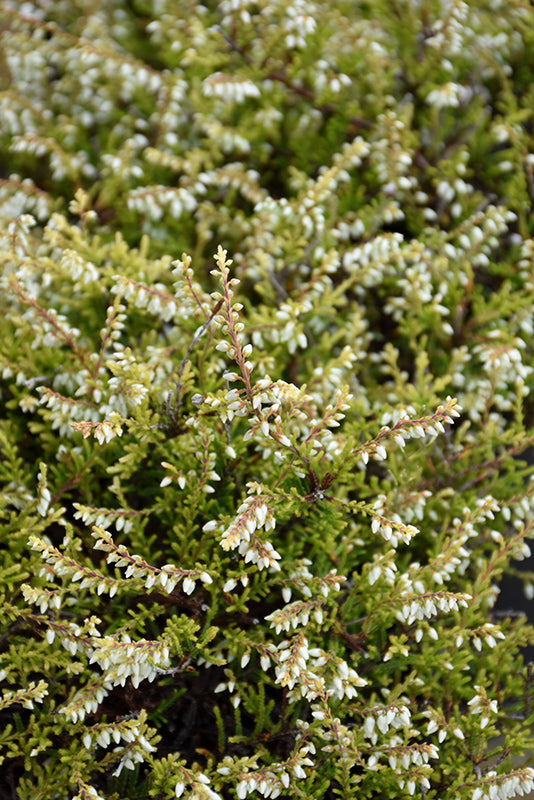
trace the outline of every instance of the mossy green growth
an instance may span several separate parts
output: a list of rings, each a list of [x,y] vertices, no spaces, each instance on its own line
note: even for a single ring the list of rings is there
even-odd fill
[[[533,789],[532,670],[521,655],[534,633],[523,617],[498,610],[499,579],[528,556],[532,516],[534,249],[534,10],[522,2],[361,2],[129,0],[33,0],[22,5],[4,0],[0,9],[0,483],[0,796],[25,800],[65,798],[228,800],[245,797],[498,799],[519,796]],[[534,573],[521,571],[527,597],[534,595]]]

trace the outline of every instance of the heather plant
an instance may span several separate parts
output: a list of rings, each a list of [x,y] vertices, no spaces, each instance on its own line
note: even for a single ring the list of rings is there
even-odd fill
[[[528,598],[534,597],[534,572],[517,568],[530,554],[534,485],[528,456],[534,441],[532,396],[534,287],[534,10],[524,2],[378,2],[99,0],[1,0],[0,5],[0,544],[0,794],[20,800],[302,798],[433,798],[505,800],[533,790],[533,670],[522,654],[534,636],[524,617],[497,605],[502,574],[519,574]]]

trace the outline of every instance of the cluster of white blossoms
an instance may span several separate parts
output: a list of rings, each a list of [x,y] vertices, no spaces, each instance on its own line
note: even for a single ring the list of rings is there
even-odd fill
[[[452,611],[458,611],[460,607],[468,607],[471,596],[464,593],[454,593],[441,591],[405,596],[400,595],[403,603],[402,608],[396,611],[395,615],[398,620],[404,624],[411,625],[418,620],[429,619],[435,616],[440,612],[445,613],[449,613]]]
[[[156,93],[161,88],[162,82],[162,77],[159,72],[145,65],[139,68],[139,63],[129,58],[117,54],[116,59],[116,77],[121,79],[121,98],[125,101],[130,101],[140,89],[146,89],[151,93]]]
[[[280,567],[278,561],[282,558],[270,542],[258,535],[257,531],[262,528],[266,531],[273,530],[276,524],[274,515],[262,496],[250,494],[239,507],[235,519],[220,533],[220,542],[223,550],[228,551],[237,549],[239,554],[244,558],[244,563],[254,563],[259,570],[268,569],[279,571]],[[203,526],[203,532],[215,531],[223,526],[215,520],[211,520]]]
[[[278,609],[265,617],[277,634],[283,630],[289,631],[300,626],[307,626],[311,616],[319,626],[323,621],[324,617],[322,607],[322,600],[318,599],[304,601],[295,601],[280,609]]]
[[[165,74],[165,84],[160,93],[159,135],[161,142],[169,148],[174,148],[180,140],[178,132],[187,121],[187,105],[185,101],[188,87],[186,81],[181,78],[179,74]]]
[[[39,396],[40,405],[47,408],[47,418],[50,422],[53,430],[57,430],[61,436],[72,438],[72,426],[77,420],[82,425],[97,425],[100,420],[100,414],[98,408],[90,406],[87,402],[66,396],[45,386],[41,386],[36,389]],[[23,407],[33,411],[33,406],[29,401],[35,399],[26,397],[28,402],[21,401]]]
[[[54,309],[42,310],[34,299],[27,296],[28,308],[22,315],[22,320],[33,328],[34,336],[31,345],[32,349],[43,348],[62,348],[65,344],[69,345],[77,340],[80,335],[79,329],[71,325],[65,316]],[[20,293],[24,293],[22,287]]]
[[[530,793],[534,790],[534,769],[527,767],[511,770],[511,773],[500,775],[494,770],[490,770],[481,778],[482,786],[478,785],[472,792],[469,800],[508,800],[517,796],[524,796]],[[460,798],[455,798],[455,800],[460,800]]]
[[[304,299],[297,301],[289,300],[281,304],[275,313],[276,320],[273,324],[271,330],[263,332],[263,337],[274,342],[285,342],[289,353],[295,353],[297,348],[304,349],[307,347],[307,339],[302,324],[299,320],[299,316],[308,313],[312,310],[312,303],[310,299]]]
[[[36,186],[31,178],[22,179],[16,174],[11,174],[6,178],[0,180],[0,219],[4,221],[6,225],[10,221],[19,217],[26,212],[34,215],[41,223],[50,218],[53,206],[51,199],[47,194]],[[0,116],[4,113],[3,109],[4,105],[3,99],[0,99]]]
[[[46,409],[46,419],[50,422],[52,429],[58,430],[62,437],[72,439],[73,430],[81,431],[84,437],[93,434],[100,444],[122,434],[121,416],[108,406],[101,402],[107,393],[106,386],[107,379],[104,368],[98,365],[96,358],[87,357],[84,368],[67,377],[59,377],[52,383],[59,388],[51,388],[45,385],[35,388],[40,400],[31,395],[23,395],[20,401],[21,410],[32,411],[37,403]],[[110,326],[106,331],[107,338],[111,340],[115,337],[113,315],[109,316]],[[24,384],[31,390],[33,383],[39,383],[45,378],[38,378]],[[116,321],[119,328],[122,324],[119,313]],[[64,391],[74,394],[74,396],[65,396]],[[102,421],[102,417],[107,415],[109,419]]]
[[[383,413],[381,432],[368,444],[363,446],[360,451],[364,464],[368,462],[370,452],[379,460],[385,460],[387,453],[384,443],[390,436],[400,448],[404,448],[407,440],[414,439],[434,438],[445,432],[444,424],[453,424],[455,419],[460,417],[462,409],[456,398],[447,396],[445,403],[439,404],[433,414],[419,418],[413,406],[402,407]]]
[[[474,187],[464,179],[467,172],[468,153],[465,153],[465,157],[456,164],[456,176],[447,180],[442,177],[437,181],[435,191],[437,200],[435,208],[428,206],[423,209],[424,218],[430,223],[437,221],[442,213],[446,211],[454,219],[459,218],[464,212],[462,200],[474,192]],[[461,233],[443,233],[445,240],[441,252],[449,258],[454,260],[455,254],[455,248],[451,243],[451,239],[461,247],[460,238],[465,243],[464,237],[470,234],[469,225],[464,224],[461,228]],[[472,258],[477,260],[480,253],[480,239],[476,233],[473,237],[473,242],[469,249],[473,251]]]
[[[3,132],[13,137],[20,136],[23,131],[35,134],[36,130],[33,121],[31,112],[27,108],[24,112],[20,99],[14,96],[10,97],[4,94],[0,99],[0,110],[1,128]],[[30,211],[26,206],[23,210]]]
[[[331,592],[337,593],[340,589],[341,583],[346,580],[343,576],[337,575],[336,571],[332,570],[323,578],[313,576],[307,569],[307,563],[311,563],[305,559],[301,569],[298,574],[294,573],[281,591],[286,604],[283,608],[278,609],[264,618],[270,622],[270,627],[275,629],[277,634],[283,630],[288,631],[296,628],[300,625],[307,626],[311,616],[318,625],[322,624],[324,617],[323,608],[324,602],[329,596]],[[291,602],[292,584],[308,599]]]
[[[370,146],[359,136],[344,145],[332,158],[331,164],[320,169],[316,178],[303,180],[296,188],[298,195],[293,201],[285,197],[278,199],[270,197],[259,199],[255,206],[240,253],[236,254],[238,263],[242,263],[246,255],[247,274],[264,278],[268,274],[275,288],[278,284],[276,275],[284,259],[285,250],[292,251],[294,240],[302,237],[311,241],[320,240],[330,233],[331,224],[329,211],[339,192],[352,180],[351,173],[360,167],[370,152]],[[317,298],[331,289],[331,281],[326,281],[324,275],[319,282],[315,276],[309,276],[309,256],[298,267],[294,274],[306,285],[306,295],[311,298]],[[329,251],[319,243],[311,251],[311,261],[320,263],[325,257],[331,266],[323,271],[332,274],[338,273],[342,254],[335,249]],[[310,317],[310,324],[320,322],[320,302]],[[272,230],[280,231],[275,239],[277,246],[274,254]],[[268,329],[275,327],[267,324]]]
[[[472,95],[472,88],[450,81],[430,91],[426,98],[427,104],[437,109],[450,108],[456,108],[467,103],[470,99]]]
[[[494,518],[494,513],[500,509],[494,498],[490,495],[477,499],[474,508],[464,508],[464,517],[452,519],[453,533],[450,538],[443,542],[441,550],[429,563],[422,565],[416,561],[412,562],[408,570],[395,578],[395,565],[388,554],[379,556],[375,555],[368,577],[370,583],[376,581],[382,576],[391,585],[397,584],[401,592],[401,596],[412,596],[415,603],[420,605],[419,611],[405,603],[399,612],[404,620],[407,614],[411,624],[417,618],[421,619],[434,613],[431,602],[427,605],[424,598],[436,597],[438,601],[435,609],[446,612],[469,603],[470,597],[464,593],[457,594],[438,591],[429,591],[428,587],[434,584],[442,586],[454,575],[465,569],[469,563],[470,552],[466,545],[470,538],[476,538],[479,534],[476,524]],[[419,630],[416,635],[417,642],[422,634]],[[389,571],[383,576],[384,569]],[[518,552],[521,546],[518,542]],[[496,539],[496,534],[491,537]]]
[[[314,32],[316,28],[316,22],[314,16],[317,10],[314,4],[305,0],[293,0],[288,4],[283,3],[285,13],[280,25],[285,34],[285,40],[286,46],[290,49],[304,49],[306,46],[306,37]],[[276,5],[282,5],[280,2]]]
[[[250,428],[243,436],[245,442],[257,435],[263,439],[272,439],[269,443],[261,442],[264,458],[271,454],[280,464],[284,457],[283,449],[293,446],[290,437],[295,438],[308,421],[308,415],[298,407],[311,399],[305,392],[294,385],[281,380],[274,382],[267,375],[255,382],[253,389],[254,393],[252,401],[252,407],[255,413],[249,417]],[[282,413],[284,422],[282,431]],[[232,406],[237,414],[238,409]]]
[[[41,703],[48,694],[48,685],[46,681],[41,680],[36,683],[32,681],[23,689],[13,691],[11,690],[4,690],[0,696],[0,710],[2,711],[6,708],[13,705],[21,705],[25,708],[31,710],[34,708],[34,702]],[[3,670],[0,674],[0,680],[4,679],[6,673]]]
[[[313,395],[308,393],[305,387],[299,388],[292,384],[281,381],[272,382],[267,376],[255,383],[253,388],[254,394],[252,401],[254,412],[249,418],[250,427],[243,437],[246,442],[256,435],[259,440],[258,445],[262,452],[263,461],[273,457],[276,463],[283,463],[289,451],[294,455],[301,444],[308,448],[309,456],[316,456],[320,453],[330,461],[342,451],[343,441],[334,435],[331,429],[338,427],[345,416],[344,412],[350,407],[349,402],[352,398],[345,385],[334,390],[334,402],[325,404],[323,395],[317,390]],[[231,408],[241,416],[245,415],[247,408],[245,398],[236,399],[234,394]],[[297,470],[296,474],[303,477],[303,473]]]
[[[309,757],[315,755],[316,750],[312,742],[301,742],[285,762],[274,762],[267,767],[245,772],[241,771],[239,775],[240,779],[236,787],[236,797],[242,800],[255,792],[267,798],[274,798],[279,797],[281,793],[289,789],[293,777],[299,780],[305,779],[307,775],[306,768],[313,767],[315,762]],[[221,774],[228,774],[231,769],[223,764],[217,771]]]
[[[330,93],[337,94],[345,88],[350,87],[352,83],[351,78],[346,74],[332,70],[328,62],[323,59],[319,59],[315,64],[316,71],[313,77],[313,84],[316,92],[320,94],[325,93]]]
[[[356,362],[363,358],[368,346],[370,337],[367,331],[367,323],[362,319],[357,319],[355,314],[351,323],[352,330],[351,337],[352,345],[345,345],[339,353],[331,358],[327,364],[317,366],[313,371],[313,377],[308,385],[307,390],[319,408],[324,403],[323,398],[333,396],[345,386],[350,385],[352,394],[358,397],[358,400],[366,406],[365,389],[354,376]]]
[[[431,759],[439,759],[438,749],[435,745],[429,744],[413,744],[411,745],[400,745],[388,747],[386,755],[391,768],[397,771],[400,767],[405,770],[409,769],[411,764],[419,765],[427,763]]]
[[[449,733],[461,740],[465,739],[464,733],[455,723],[454,718],[446,719],[441,708],[438,710],[431,707],[427,707],[421,712],[423,717],[430,719],[426,729],[426,735],[429,736],[437,732],[437,737],[440,744],[444,741]]]
[[[314,719],[323,719],[325,707],[331,702],[330,697],[334,700],[353,699],[358,695],[358,689],[367,686],[368,682],[359,675],[356,670],[352,667],[342,658],[335,656],[321,648],[310,648],[309,653],[309,664],[303,680],[303,688],[302,693],[310,699],[317,698],[317,702],[312,705]]]
[[[330,429],[339,427],[341,422],[345,417],[345,411],[349,410],[352,397],[345,386],[340,389],[336,390],[333,403],[327,403],[317,416],[312,416],[307,422],[304,440],[304,444],[311,445],[310,453],[311,457],[323,454],[329,461],[341,453],[343,448],[343,442],[341,438],[335,437]]]
[[[53,617],[49,618],[48,623],[49,628],[46,637],[49,644],[51,644],[57,636],[60,641],[62,646],[73,656],[77,654],[82,654],[88,658],[92,655],[94,642],[100,637],[99,625],[102,620],[94,615],[85,619],[82,623],[78,624],[70,621],[64,622],[57,622]],[[77,719],[73,717],[73,722]]]
[[[487,267],[494,256],[494,252],[499,248],[503,236],[517,220],[517,215],[505,208],[490,204],[482,211],[476,212],[455,231],[447,235],[447,240],[444,244],[443,251],[446,256],[452,260],[464,255],[470,258],[474,266]],[[465,193],[466,182],[457,180],[452,184],[457,194]],[[453,190],[449,186],[449,191]]]
[[[379,137],[374,141],[370,150],[370,161],[382,186],[382,190],[388,199],[381,212],[382,219],[386,224],[405,218],[399,201],[405,193],[409,192],[413,194],[417,188],[417,179],[409,174],[413,159],[413,151],[407,148],[403,142],[403,133],[407,126],[398,116],[396,112],[389,111],[380,115],[377,120]]]
[[[297,590],[305,597],[310,599],[315,596],[320,595],[325,599],[329,596],[331,592],[338,592],[342,583],[347,579],[344,576],[338,575],[335,569],[330,570],[324,577],[319,577],[312,574],[308,568],[313,562],[306,558],[304,558],[299,561],[295,562],[295,567],[292,573],[285,579],[282,591],[282,595],[285,603],[289,603],[291,599],[293,589]]]
[[[469,630],[469,635],[474,648],[480,652],[482,649],[482,645],[485,644],[490,648],[494,648],[497,644],[497,640],[505,640],[505,635],[495,623],[485,623],[484,625],[470,631]],[[464,637],[462,634],[458,634],[456,638],[456,646],[460,647],[464,641]]]
[[[441,63],[444,69],[448,71],[452,69],[451,57],[460,55],[464,49],[471,44],[474,36],[476,13],[470,18],[469,5],[461,0],[453,0],[443,4],[443,16],[429,18],[429,34],[424,40],[426,46],[433,49],[442,54],[442,59]]]
[[[489,494],[475,499],[474,508],[464,507],[463,512],[463,518],[455,517],[452,522],[458,532],[462,533],[466,540],[470,538],[474,538],[479,534],[476,525],[487,520],[491,520],[495,519],[495,514],[501,509],[496,499]]]
[[[23,596],[27,603],[37,606],[42,614],[49,610],[58,611],[61,607],[61,596],[56,589],[47,589],[34,587],[27,584],[22,584],[20,588]],[[53,634],[49,638],[53,640]]]
[[[313,706],[314,710],[313,715],[315,719],[322,719],[329,715],[329,697],[338,700],[357,697],[358,689],[368,684],[361,676],[341,658],[334,657],[320,648],[309,648],[307,637],[302,633],[298,633],[293,638],[281,641],[276,648],[272,644],[261,656],[262,669],[267,669],[272,659],[275,665],[276,683],[288,690],[288,701],[293,703],[304,697],[309,701],[318,701]]]
[[[118,567],[125,567],[124,578],[116,578],[105,575],[95,568],[83,566],[74,558],[67,555],[43,539],[34,535],[29,538],[30,547],[39,553],[44,563],[42,573],[51,581],[55,577],[68,578],[71,583],[79,582],[80,588],[88,588],[94,590],[99,595],[105,592],[112,598],[122,585],[132,586],[131,579],[135,580],[146,589],[156,588],[169,594],[173,592],[178,583],[184,593],[189,595],[195,592],[197,581],[205,585],[210,584],[212,580],[208,573],[200,569],[183,570],[172,564],[166,564],[161,567],[153,567],[136,554],[130,554],[124,545],[116,545],[108,531],[103,526],[95,526],[92,535],[95,539],[94,549],[107,552],[107,562]],[[48,589],[24,585],[23,590],[26,600],[38,606],[43,614],[49,608],[57,610],[61,604],[61,592],[56,589]],[[98,510],[79,508],[76,515],[89,519]],[[106,514],[99,514],[107,523]]]
[[[369,739],[372,745],[377,745],[379,734],[385,736],[391,728],[397,730],[406,727],[410,727],[411,721],[411,713],[408,706],[401,703],[390,703],[392,704],[381,705],[377,704],[365,710],[365,717],[363,725],[364,736]]]
[[[89,750],[94,750],[98,747],[107,748],[114,744],[113,752],[119,761],[118,765],[112,774],[118,776],[124,768],[131,770],[135,769],[135,764],[142,763],[145,759],[145,755],[154,752],[156,748],[147,738],[146,714],[143,710],[138,716],[125,718],[121,720],[117,720],[112,723],[100,723],[88,728],[82,739],[84,746]]]
[[[470,708],[470,713],[474,715],[481,714],[479,724],[481,729],[487,726],[493,716],[497,714],[499,709],[497,699],[492,700],[488,698],[485,688],[479,685],[474,685],[477,693],[467,704]]]
[[[363,295],[367,289],[382,283],[385,276],[393,274],[396,268],[404,266],[402,254],[403,236],[399,233],[383,233],[361,244],[345,250],[342,260],[344,269],[350,274],[358,273],[358,282],[355,287],[356,292]]]
[[[375,513],[371,525],[371,529],[374,534],[379,532],[383,539],[388,542],[396,549],[401,541],[406,544],[409,544],[411,540],[419,531],[414,525],[408,523],[404,523],[398,514],[387,507],[387,499],[384,495],[380,495],[374,503],[372,508]]]
[[[518,267],[520,270],[520,276],[525,286],[525,290],[532,290],[534,283],[534,239],[531,238],[522,240],[520,247],[520,257],[518,263]],[[530,320],[530,328],[526,328],[526,332],[530,332],[532,324],[532,320]]]
[[[190,595],[195,591],[197,580],[206,585],[212,583],[212,579],[208,573],[200,569],[183,570],[172,564],[167,564],[161,567],[155,567],[149,564],[137,554],[130,554],[125,545],[116,545],[110,533],[101,526],[95,526],[91,535],[96,539],[94,549],[109,553],[106,558],[107,564],[113,564],[117,567],[126,567],[124,578],[140,578],[147,589],[154,587],[162,589],[169,594],[173,592],[178,582],[181,582],[181,588],[184,593]]]
[[[397,568],[396,563],[396,552],[394,548],[384,553],[373,553],[372,560],[364,569],[364,573],[368,569],[367,577],[368,583],[372,586],[377,580],[382,579],[387,585],[391,586],[395,585]]]
[[[52,499],[50,491],[47,484],[47,465],[43,461],[40,465],[38,476],[37,503],[37,513],[41,516],[46,517]]]
[[[426,313],[433,313],[435,320],[445,335],[450,336],[454,332],[452,326],[444,318],[450,315],[450,310],[445,303],[449,287],[445,281],[441,282],[436,289],[430,261],[430,254],[421,250],[419,256],[413,259],[413,263],[405,269],[404,276],[397,282],[399,295],[390,297],[385,305],[384,310],[397,321],[401,321],[409,308],[412,314],[414,309],[424,306]],[[411,247],[413,252],[416,247]]]
[[[198,126],[207,137],[217,142],[223,153],[228,154],[233,153],[237,156],[247,155],[250,151],[250,141],[233,127],[223,125],[219,120],[210,116],[198,114],[197,119]],[[241,163],[236,162],[235,166],[240,168],[242,178],[246,175]],[[264,190],[262,191],[258,189],[264,198],[267,194]],[[214,179],[216,172],[220,174],[220,170],[211,172]]]
[[[0,241],[2,257],[2,262],[6,268],[15,266],[17,273],[17,280],[8,268],[0,273],[0,286],[7,291],[11,286],[20,296],[25,295],[22,291],[22,283],[26,288],[28,296],[34,299],[40,292],[40,280],[35,274],[35,267],[33,259],[29,259],[31,230],[37,225],[37,221],[31,214],[25,213],[2,228],[0,232]]]
[[[304,634],[300,633],[290,640],[284,640],[279,643],[276,658],[277,662],[275,666],[276,683],[291,690],[298,684],[309,700],[311,694],[304,685],[300,685],[302,675],[307,675],[308,671],[308,662],[310,655],[308,647],[308,640]]]
[[[152,681],[170,667],[169,648],[165,642],[140,639],[132,643],[128,634],[123,634],[120,638],[113,635],[95,638],[92,642],[92,652],[89,663],[96,663],[102,669],[107,681],[114,685],[124,686],[129,678],[136,689],[143,680]]]
[[[282,769],[279,773],[271,767],[248,774],[240,780],[236,787],[236,795],[239,800],[243,800],[250,794],[256,792],[266,797],[275,798],[279,796],[284,789],[288,789],[290,785],[290,773]],[[302,771],[294,772],[295,776],[300,778],[305,777],[305,772],[301,767]],[[313,761],[306,759],[305,766],[313,766]],[[223,767],[218,770],[220,772],[226,768]]]
[[[415,519],[419,522],[423,520],[427,503],[432,494],[429,490],[411,491],[408,489],[398,493],[393,504],[402,511],[403,516],[408,523]]]
[[[82,286],[96,282],[99,278],[99,272],[97,267],[91,262],[83,258],[77,251],[70,249],[66,249],[63,253],[59,266],[67,275],[77,283],[74,284]]]
[[[397,782],[400,789],[406,788],[409,795],[413,795],[418,785],[423,793],[430,788],[429,778],[432,772],[429,766],[430,759],[439,759],[438,747],[431,744],[414,744],[408,745],[404,744],[399,736],[393,735],[386,746],[382,750],[375,747],[367,762],[368,769],[375,770],[380,769],[380,762],[382,758],[386,761],[393,772],[400,776]]]
[[[196,194],[203,196],[210,186],[220,190],[231,189],[238,191],[245,199],[254,204],[262,202],[267,197],[267,191],[260,186],[261,175],[257,170],[247,169],[239,162],[231,162],[215,169],[199,173],[193,187]]]
[[[125,418],[129,416],[130,411],[141,405],[147,399],[151,382],[150,372],[146,364],[140,364],[135,355],[128,349],[115,351],[110,354],[105,365],[114,376],[108,379],[108,394],[100,408],[102,414],[108,416],[115,412]]]
[[[425,579],[428,584],[433,583],[442,585],[458,572],[462,565],[466,563],[470,552],[463,546],[467,539],[467,533],[460,531],[443,544],[443,548],[428,565],[423,566],[418,562],[412,562],[409,571],[402,576],[407,590],[413,589],[419,593],[425,593]]]
[[[112,742],[118,744],[122,741],[129,743],[133,742],[141,736],[138,720],[134,717],[130,717],[115,721],[112,723],[99,723],[91,727],[84,735],[82,740],[84,745],[87,749],[93,749],[95,745],[105,748],[109,747]],[[148,748],[146,752],[151,752]]]
[[[166,285],[156,282],[149,286],[138,281],[119,275],[114,275],[113,278],[116,283],[111,289],[112,293],[116,294],[137,308],[142,309],[166,322],[173,320],[178,313],[178,303],[177,298],[172,296],[168,291]],[[121,314],[121,323],[126,318],[124,314]],[[115,308],[109,307],[108,313],[112,312]],[[120,330],[115,323],[114,330]],[[106,329],[102,329],[105,336]],[[114,314],[114,323],[116,318],[116,314]]]
[[[511,554],[514,560],[520,561],[529,558],[531,554],[531,548],[525,540],[525,538],[530,538],[530,532],[532,529],[532,524],[534,508],[534,477],[531,476],[524,495],[508,505],[502,508],[502,515],[504,520],[512,525],[514,530],[517,532],[512,539],[507,541],[507,546],[511,548]],[[504,537],[497,531],[491,531],[492,538],[499,544],[504,544]],[[525,585],[525,591],[527,591],[527,587],[533,585],[529,583]]]
[[[95,675],[89,678],[82,688],[73,694],[66,703],[58,707],[58,712],[74,723],[80,722],[86,719],[87,715],[92,715],[97,713],[100,706],[113,689],[113,682],[107,679],[105,674]]]
[[[49,580],[53,580],[54,576],[68,579],[73,582],[80,581],[80,588],[94,588],[99,595],[106,591],[112,596],[117,592],[118,582],[113,578],[104,575],[94,568],[81,566],[74,558],[70,557],[54,546],[46,539],[31,534],[27,542],[33,551],[38,552],[44,563],[40,574],[46,576]],[[61,604],[61,595],[57,589],[45,589],[41,587],[32,587],[28,585],[23,585],[23,591],[28,602],[39,605],[42,613],[48,608],[59,609]],[[67,536],[63,544],[68,545],[69,541]]]
[[[243,389],[238,389],[234,388],[227,391],[222,398],[214,396],[207,396],[203,398],[203,403],[217,411],[223,422],[230,422],[235,416],[240,417],[245,417],[249,412],[249,404]],[[239,375],[235,372],[226,370],[223,374],[223,378],[228,381],[239,380]],[[231,358],[232,349],[225,341],[220,345],[227,345],[226,349],[218,345],[218,349],[230,355]],[[248,438],[251,438],[252,432]]]
[[[133,510],[113,509],[89,506],[74,502],[73,506],[76,510],[74,514],[74,519],[81,519],[84,524],[88,526],[93,525],[107,529],[113,524],[117,531],[123,531],[127,534],[131,529],[135,518],[140,513]]]
[[[170,187],[169,186],[145,186],[139,189],[132,190],[127,197],[128,208],[146,215],[153,221],[159,221],[167,211],[175,220],[179,218],[184,214],[194,212],[198,205],[197,199],[186,189],[182,187]]]
[[[113,411],[107,420],[100,422],[90,422],[86,421],[80,422],[69,422],[71,430],[81,432],[84,438],[93,435],[100,445],[106,444],[116,437],[122,435],[123,429],[123,419],[121,415]]]
[[[510,410],[513,406],[513,397],[506,399],[500,399],[507,388],[512,387],[524,397],[529,393],[527,378],[532,374],[533,368],[523,363],[524,354],[527,348],[526,342],[519,337],[515,337],[511,343],[505,332],[498,329],[494,329],[486,334],[488,341],[473,348],[473,352],[481,361],[483,370],[488,376],[493,391],[500,390],[495,400],[501,410]]]
[[[251,233],[244,239],[240,254],[236,254],[236,258],[246,253],[247,263],[250,258],[250,266],[247,265],[247,271],[251,279],[261,279],[267,270],[268,274],[275,275],[278,260],[271,252],[272,230],[288,228],[292,230],[295,211],[294,204],[289,202],[285,197],[278,199],[268,196],[256,205],[249,224],[252,229]]]
[[[249,79],[240,79],[219,71],[205,78],[202,84],[202,91],[205,96],[218,98],[228,103],[242,103],[248,98],[256,98],[260,96],[260,88]]]
[[[314,584],[316,577],[308,568],[313,565],[311,559],[303,558],[294,562],[293,570],[282,582],[282,596],[285,603],[289,603],[294,589],[299,591],[306,598],[311,599],[316,590]],[[340,582],[342,577],[339,577]]]
[[[66,178],[81,174],[86,178],[94,178],[98,171],[89,161],[88,154],[82,150],[73,153],[65,151],[55,140],[30,134],[14,137],[10,150],[15,153],[26,153],[36,156],[48,156],[52,180],[60,182]]]
[[[149,143],[145,136],[138,134],[127,139],[119,150],[112,153],[104,153],[101,157],[101,173],[109,177],[119,175],[124,182],[129,178],[133,179],[137,182],[143,175],[143,170],[140,164],[140,152]]]
[[[176,783],[174,790],[175,798],[181,798],[187,786],[191,789],[186,796],[186,800],[222,800],[221,796],[210,787],[210,779],[202,772],[193,773],[187,770],[187,781],[181,780]]]

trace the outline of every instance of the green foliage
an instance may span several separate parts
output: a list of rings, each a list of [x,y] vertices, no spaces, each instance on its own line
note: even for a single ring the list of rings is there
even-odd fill
[[[533,674],[521,651],[534,643],[534,632],[521,616],[503,613],[495,606],[503,573],[521,576],[528,597],[534,596],[534,575],[515,564],[528,557],[532,515],[534,268],[533,9],[520,2],[359,2],[134,0],[4,3],[0,3],[0,627],[0,795],[21,800],[163,798],[226,800],[251,796],[310,798],[510,798],[533,789]]]

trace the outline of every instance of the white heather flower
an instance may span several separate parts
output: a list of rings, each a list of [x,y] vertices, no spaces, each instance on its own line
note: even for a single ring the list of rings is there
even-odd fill
[[[42,516],[46,516],[49,506],[51,498],[50,491],[45,487],[43,487],[40,492],[39,503],[38,501],[37,509],[38,513]]]
[[[386,448],[382,445],[377,445],[375,451],[375,457],[379,460],[386,460],[387,458],[387,453]]]
[[[379,565],[375,565],[370,571],[368,576],[368,580],[370,585],[373,585],[380,576],[381,572],[381,568]]]
[[[426,98],[426,103],[439,109],[457,107],[471,98],[472,90],[469,88],[453,82],[449,82],[429,92]]]
[[[202,84],[202,91],[205,96],[210,97],[216,97],[231,103],[242,103],[248,98],[260,96],[260,90],[250,79],[237,79],[230,75],[220,72],[216,72],[205,79]]]

